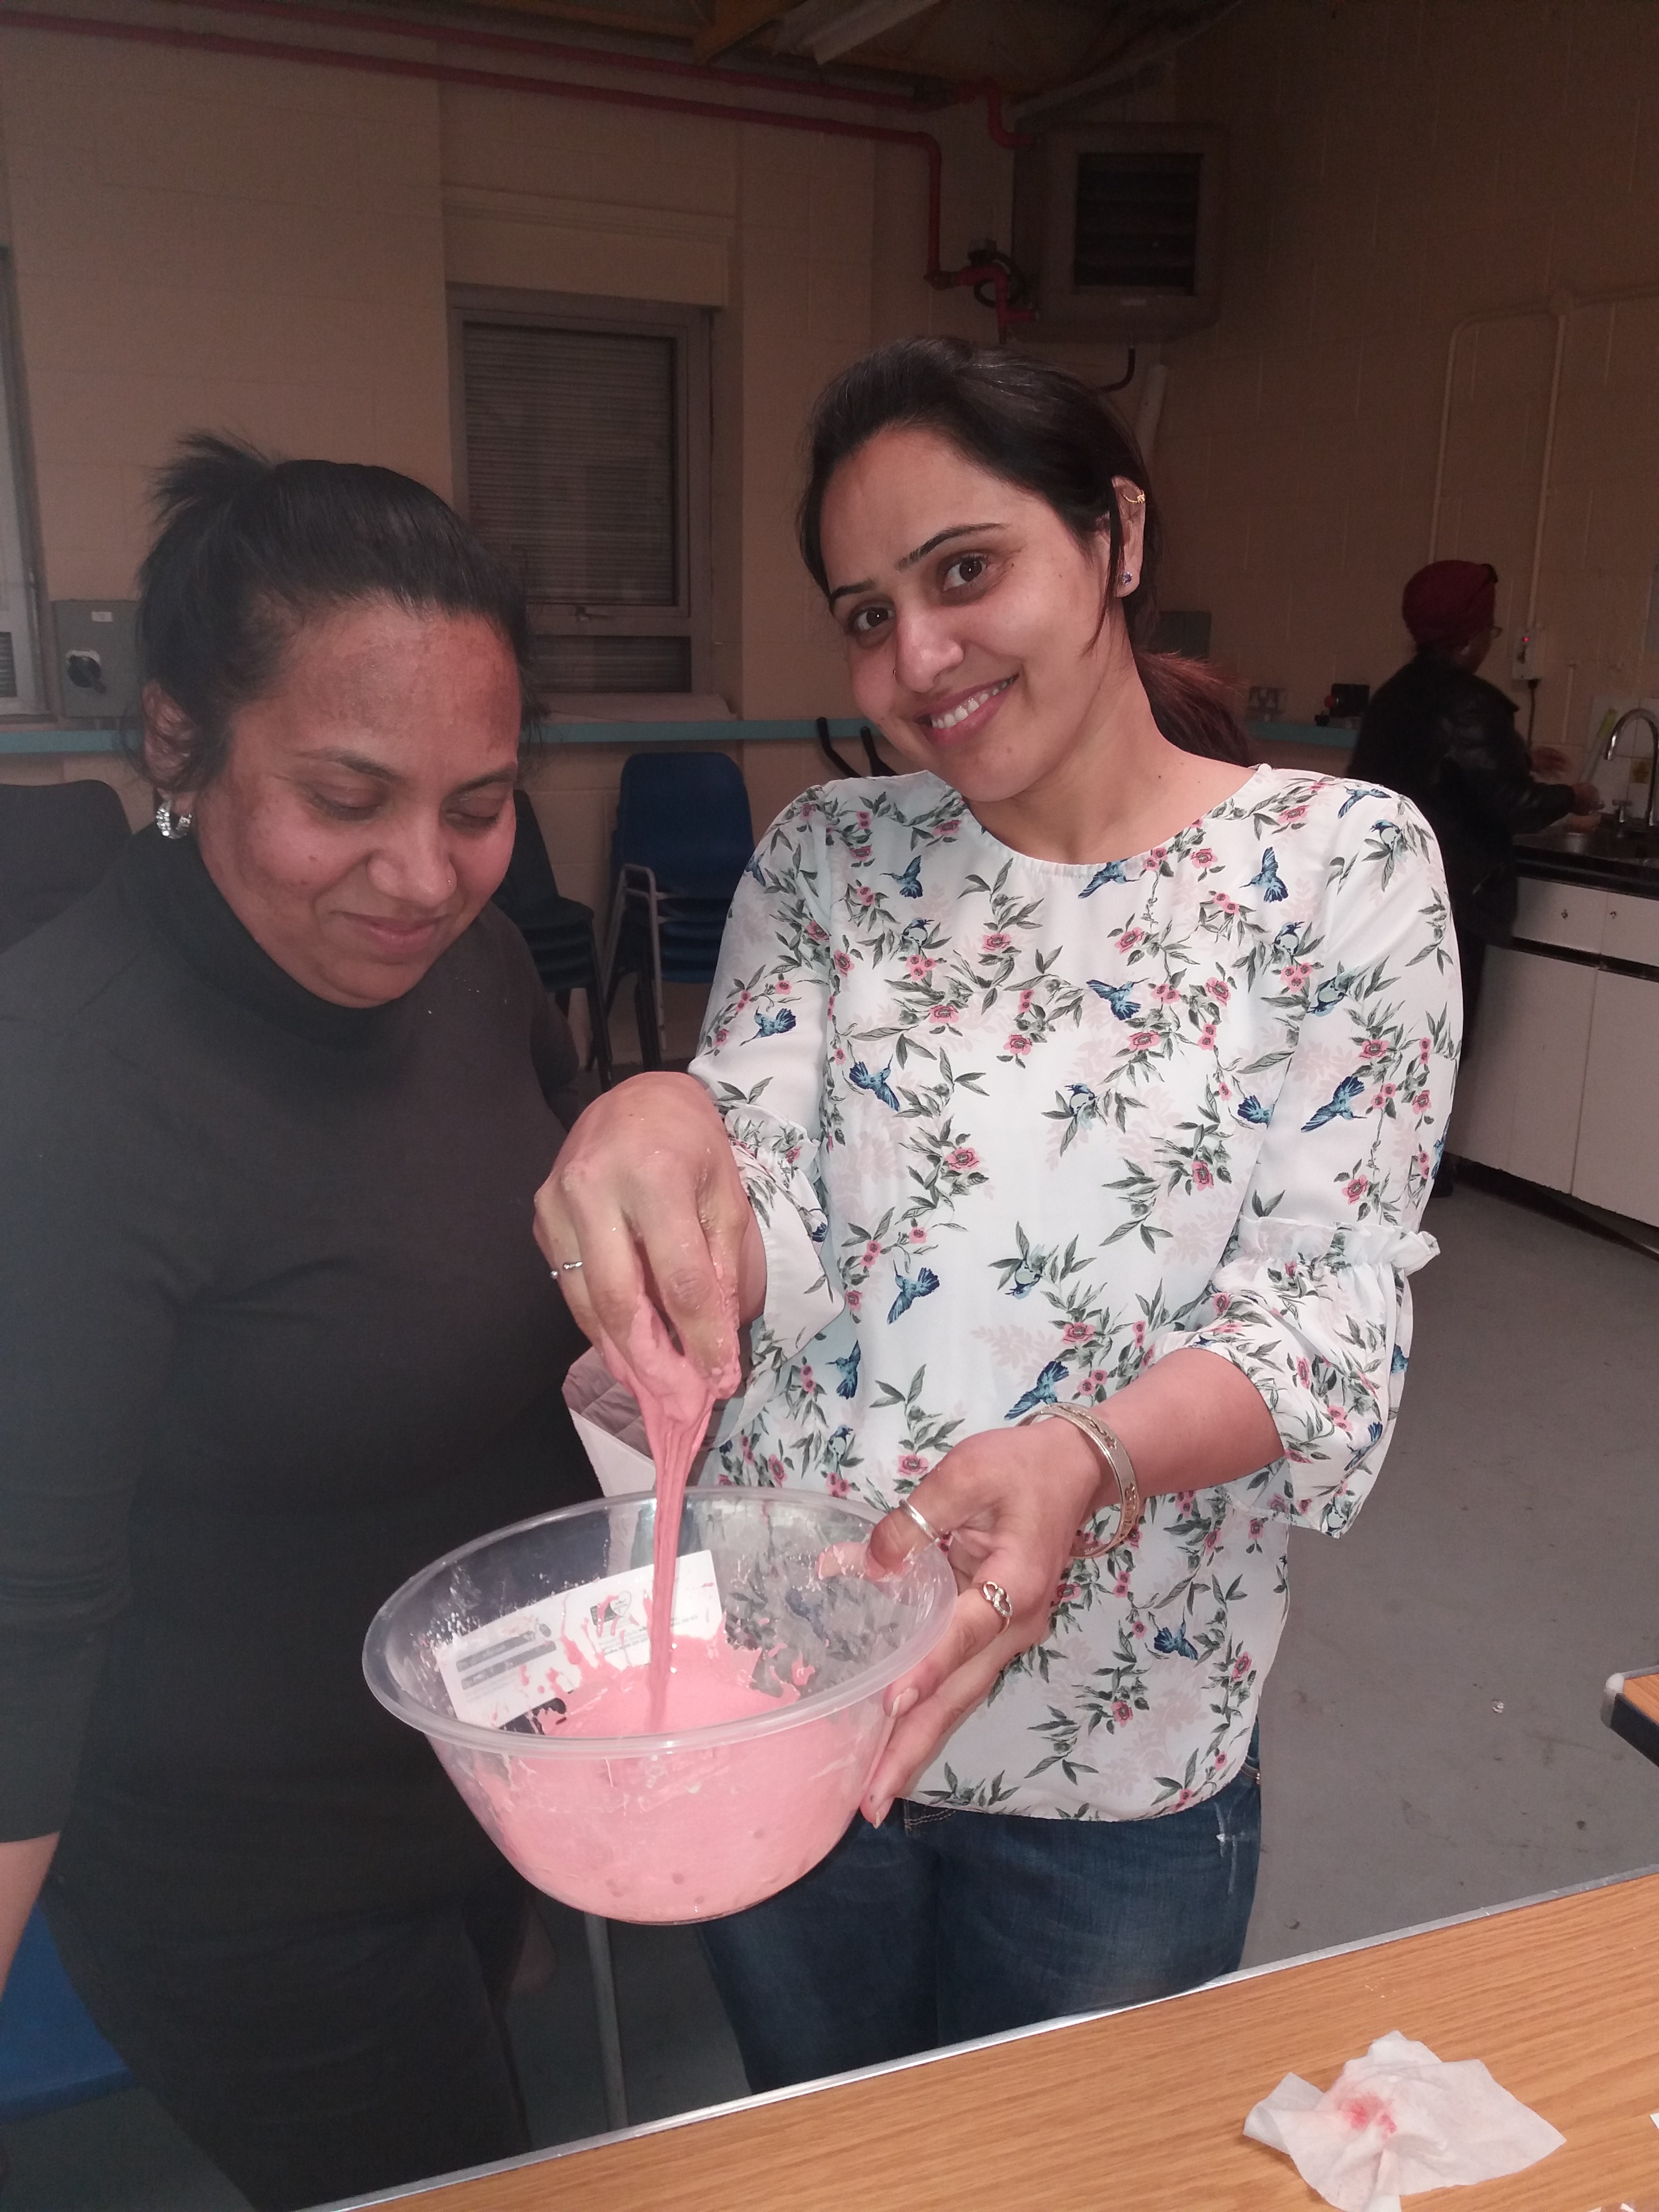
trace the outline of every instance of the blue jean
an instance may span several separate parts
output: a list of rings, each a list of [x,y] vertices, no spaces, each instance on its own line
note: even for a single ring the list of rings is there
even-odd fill
[[[1238,1967],[1253,1900],[1261,1846],[1260,1779],[1255,1741],[1243,1769],[1216,1796],[1177,1813],[1140,1821],[1079,1821],[949,1810],[900,1800],[878,1830],[859,1818],[820,1866],[776,1897],[701,1929],[702,1945],[737,2038],[751,2090],[770,2090],[1054,2018],[1170,1996]]]

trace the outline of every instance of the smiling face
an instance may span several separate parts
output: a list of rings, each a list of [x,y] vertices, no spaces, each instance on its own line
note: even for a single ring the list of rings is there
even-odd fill
[[[883,430],[841,465],[824,494],[822,533],[831,606],[846,639],[856,703],[910,765],[930,769],[959,789],[976,811],[1014,804],[1073,771],[1109,738],[1115,716],[1149,719],[1116,599],[1132,587],[1112,577],[1108,532],[1083,547],[1046,501],[988,471],[933,431],[911,428]],[[1119,567],[1138,580],[1143,510],[1133,485],[1117,482],[1126,530]]]
[[[404,996],[475,917],[502,878],[512,852],[521,693],[513,652],[498,630],[481,617],[417,611],[375,599],[305,618],[287,642],[275,689],[235,712],[225,767],[204,791],[172,794],[174,811],[191,812],[204,863],[220,891],[257,942],[289,975],[320,999],[362,1008]],[[167,702],[151,696],[145,710],[165,754]]]

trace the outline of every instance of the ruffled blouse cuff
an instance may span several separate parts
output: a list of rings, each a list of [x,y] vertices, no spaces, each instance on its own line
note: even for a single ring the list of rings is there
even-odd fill
[[[1333,1535],[1342,1534],[1369,1493],[1390,1440],[1410,1345],[1410,1301],[1405,1279],[1436,1255],[1435,1240],[1419,1231],[1368,1224],[1352,1227],[1247,1218],[1204,1297],[1146,1346],[1149,1361],[1182,1349],[1203,1349],[1229,1360],[1254,1383],[1273,1418],[1285,1449],[1281,1458],[1241,1484],[1241,1501],[1252,1513],[1279,1516]]]

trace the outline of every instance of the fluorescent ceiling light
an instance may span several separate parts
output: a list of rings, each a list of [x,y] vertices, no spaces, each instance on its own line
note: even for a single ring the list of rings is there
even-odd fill
[[[822,66],[936,5],[938,0],[803,0],[779,22],[774,41],[776,52],[808,52]]]

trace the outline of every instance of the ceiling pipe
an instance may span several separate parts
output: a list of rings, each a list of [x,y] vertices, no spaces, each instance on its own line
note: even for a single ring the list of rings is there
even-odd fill
[[[1137,89],[1148,75],[1194,39],[1212,29],[1243,4],[1243,0],[1221,0],[1221,3],[1175,31],[1163,44],[1135,61],[1122,58],[1130,46],[1146,33],[1138,33],[1120,50],[1120,58],[1091,75],[1030,96],[1017,103],[1014,112],[1017,120],[1032,118],[1085,99],[1102,98]]]
[[[927,264],[923,280],[936,289],[992,283],[1000,342],[1010,323],[1030,319],[1032,311],[1009,307],[1006,271],[974,264],[953,270],[942,268],[940,249],[942,151],[931,133],[654,93],[576,82],[545,76],[479,70],[453,63],[235,36],[164,26],[42,12],[0,2],[0,27],[360,72],[517,94],[526,94],[907,147],[923,155],[927,172]]]
[[[403,17],[290,0],[184,0],[184,3],[202,11],[268,19],[446,46],[690,80],[712,89],[733,85],[781,96],[926,114],[983,99],[987,134],[998,147],[1012,150],[1036,143],[1035,137],[1014,131],[1006,120],[1003,89],[993,80],[964,81],[939,96],[799,82],[777,73],[727,68],[441,22],[422,23]]]
[[[565,63],[690,79],[709,87],[730,85],[769,91],[783,95],[917,112],[933,105],[914,94],[794,82],[785,76],[757,70],[720,68],[664,57],[656,57],[434,21],[423,23],[400,17],[321,5],[289,4],[289,0],[188,0],[189,6],[214,12],[268,18],[464,49],[519,55]]]

